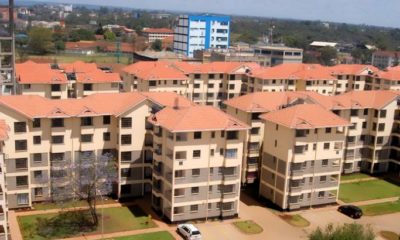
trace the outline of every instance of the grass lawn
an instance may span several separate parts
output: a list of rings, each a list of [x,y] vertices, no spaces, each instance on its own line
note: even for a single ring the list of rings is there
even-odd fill
[[[370,175],[362,173],[352,173],[354,174],[342,175],[341,177],[341,181],[354,180],[359,179],[363,179],[371,177]]]
[[[239,229],[242,232],[246,234],[257,234],[262,232],[263,230],[263,228],[256,223],[251,220],[247,220],[245,221],[238,221],[233,223],[233,225]]]
[[[371,216],[387,214],[396,212],[400,212],[400,200],[397,200],[399,201],[380,203],[375,204],[360,206],[365,216]]]
[[[96,54],[92,55],[67,54],[61,54],[59,55],[48,55],[42,56],[30,55],[27,59],[34,60],[48,60],[49,62],[53,62],[56,60],[60,63],[68,63],[73,62],[79,60],[86,62],[105,63],[117,63],[117,57],[114,55],[110,55],[112,54],[106,55],[102,54],[100,55]],[[126,56],[122,55],[121,57],[120,55],[120,63],[123,64],[129,64],[130,59]]]
[[[141,234],[128,236],[120,237],[109,239],[107,240],[175,240],[175,239],[169,232],[165,231],[158,231],[160,232],[156,232]]]
[[[133,206],[131,207],[120,207],[104,208],[104,216],[99,218],[100,223],[97,228],[93,230],[85,233],[88,234],[101,234],[101,222],[104,218],[104,233],[107,233],[132,230],[156,227],[155,223],[149,219],[147,214],[137,206]],[[57,216],[57,214],[42,214],[40,215],[34,215],[24,216],[18,217],[19,224],[23,235],[24,239],[37,240],[48,239],[50,238],[43,237],[38,234],[36,226],[38,223],[38,218],[45,218],[49,219]],[[69,226],[63,226],[59,226],[59,229],[57,229],[57,235],[53,238],[62,238],[75,236],[79,236],[80,232],[68,233]],[[102,209],[98,209],[98,214],[102,213]]]
[[[282,214],[278,216],[282,217],[281,218],[291,225],[297,227],[306,227],[310,225],[310,222],[304,218],[300,215],[299,214],[291,215]]]
[[[385,231],[381,231],[380,233],[379,231],[380,237],[381,235],[384,239],[389,240],[399,240],[400,238],[399,234],[393,233],[395,232]]]
[[[45,210],[61,208],[83,207],[84,207],[88,206],[87,205],[86,201],[71,201],[60,204],[60,203],[45,202],[41,203],[37,203],[33,204],[33,208],[36,210]],[[111,199],[110,199],[102,201],[103,200],[97,200],[97,204],[99,205],[106,204],[116,203],[116,201]]]
[[[339,199],[347,203],[351,202],[366,201],[364,200],[379,199],[400,196],[400,187],[384,180],[371,180],[369,181],[365,181],[349,183],[344,183],[340,184],[339,195]]]

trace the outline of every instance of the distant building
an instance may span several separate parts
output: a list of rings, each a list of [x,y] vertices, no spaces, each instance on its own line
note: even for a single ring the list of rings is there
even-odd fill
[[[313,41],[310,45],[310,46],[315,48],[330,47],[336,48],[338,44],[339,43],[331,42],[327,42],[317,41]]]
[[[212,48],[221,49],[225,49],[229,48],[230,32],[230,17],[228,16],[193,15],[181,15],[177,26],[174,33],[174,51],[192,57],[195,50],[199,50]]]
[[[151,43],[157,40],[162,40],[168,37],[172,37],[174,34],[173,30],[172,29],[164,28],[144,28],[142,31],[143,34],[146,38],[147,42]]]
[[[379,68],[384,69],[388,67],[391,67],[395,65],[398,65],[400,56],[400,51],[375,51],[372,55],[372,65],[373,65]]]
[[[303,49],[297,48],[293,48],[287,47],[283,45],[273,44],[275,45],[263,45],[254,47],[254,50],[255,56],[265,56],[265,60],[264,64],[260,64],[260,65],[267,66],[273,66],[284,63],[302,63],[303,57]]]

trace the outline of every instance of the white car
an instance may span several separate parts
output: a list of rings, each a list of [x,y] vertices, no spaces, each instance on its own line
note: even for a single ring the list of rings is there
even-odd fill
[[[180,224],[177,226],[177,230],[185,239],[190,240],[201,240],[201,234],[199,230],[192,224]]]

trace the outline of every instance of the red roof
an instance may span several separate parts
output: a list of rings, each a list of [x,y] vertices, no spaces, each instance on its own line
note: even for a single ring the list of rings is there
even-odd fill
[[[171,62],[163,61],[152,62],[144,61],[129,65],[122,70],[127,73],[135,75],[139,78],[146,80],[188,80],[188,77],[181,71],[175,68]]]
[[[171,29],[165,28],[146,28],[141,31],[144,33],[161,33],[168,34],[172,34],[175,32]]]
[[[23,63],[16,64],[16,76],[20,84],[67,84],[68,82],[66,75],[60,71],[56,69],[51,69],[50,64],[46,63],[36,63],[32,61],[27,61]]]
[[[330,67],[334,75],[367,75],[370,73],[368,72],[375,73],[379,71],[379,69],[371,65],[355,64],[340,64],[338,65],[337,65]]]

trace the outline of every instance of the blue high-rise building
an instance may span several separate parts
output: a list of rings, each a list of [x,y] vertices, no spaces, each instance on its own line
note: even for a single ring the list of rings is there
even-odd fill
[[[224,49],[229,47],[230,37],[230,17],[228,16],[195,15],[180,15],[178,23],[174,31],[174,51],[177,53],[184,54],[192,58],[194,50],[199,50],[211,48],[215,48]]]

